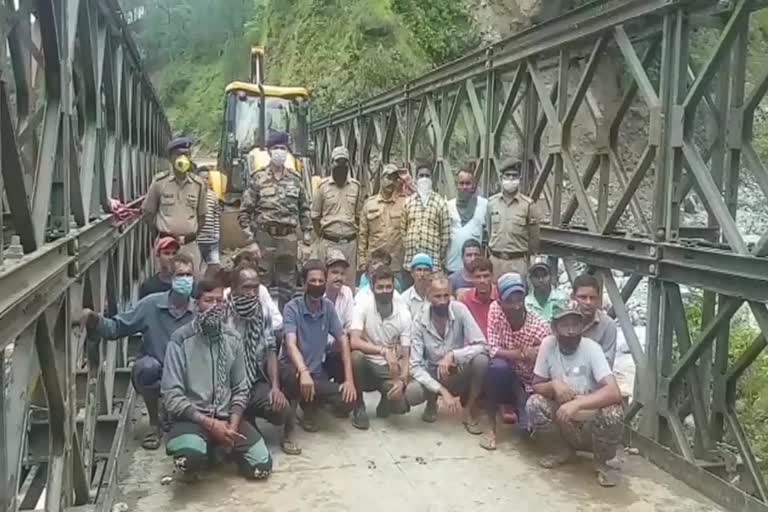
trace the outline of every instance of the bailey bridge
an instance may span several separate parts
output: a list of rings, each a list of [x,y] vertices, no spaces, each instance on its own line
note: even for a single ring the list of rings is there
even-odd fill
[[[487,194],[498,187],[497,167],[512,151],[523,159],[525,190],[544,206],[543,251],[570,273],[585,264],[601,275],[635,367],[633,393],[626,415],[625,481],[617,490],[601,491],[577,469],[546,473],[534,466],[531,450],[516,438],[501,443],[498,453],[486,454],[448,419],[432,430],[413,418],[375,423],[367,434],[336,424],[329,433],[302,438],[306,454],[293,459],[278,456],[276,473],[268,483],[247,483],[226,472],[194,487],[167,481],[171,466],[162,453],[135,450],[134,431],[143,423],[129,379],[130,342],[88,344],[77,323],[82,307],[115,313],[136,298],[139,283],[151,273],[150,230],[137,219],[118,221],[107,213],[111,197],[138,206],[157,168],[171,130],[115,0],[9,0],[0,4],[0,31],[7,45],[0,83],[0,355],[0,510],[349,510],[360,507],[373,510],[543,509],[566,510],[699,510],[768,511],[765,463],[754,451],[736,404],[742,381],[764,352],[768,330],[768,231],[747,236],[738,219],[739,191],[747,182],[768,197],[768,172],[755,146],[755,129],[768,86],[768,67],[749,69],[751,19],[768,13],[766,0],[620,0],[595,2],[514,35],[391,90],[312,123],[317,169],[325,168],[334,145],[347,145],[357,177],[374,193],[382,163],[427,158],[435,163],[442,192],[455,194],[455,170],[470,160]],[[737,349],[729,326],[736,315],[748,315],[761,333]],[[642,292],[647,306],[645,336],[638,336],[627,305]],[[701,294],[701,328],[691,333],[686,295],[693,289]],[[623,84],[614,102],[601,97],[607,62]],[[682,222],[683,203],[694,193],[706,211],[698,223]],[[705,34],[704,55],[692,55]],[[626,134],[629,116],[637,129]]]

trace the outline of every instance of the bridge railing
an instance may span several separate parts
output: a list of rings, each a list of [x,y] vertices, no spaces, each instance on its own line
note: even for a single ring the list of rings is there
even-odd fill
[[[600,275],[636,367],[634,394],[627,416],[632,440],[650,458],[732,510],[766,510],[768,495],[761,462],[754,452],[735,405],[747,371],[763,355],[768,331],[768,233],[764,221],[745,228],[738,215],[741,193],[758,193],[758,207],[764,209],[768,195],[768,172],[756,149],[755,132],[766,128],[760,105],[768,89],[768,65],[753,56],[765,51],[750,36],[753,21],[765,13],[766,2],[755,0],[625,0],[590,4],[515,35],[408,82],[402,86],[314,122],[312,133],[320,168],[327,168],[333,146],[347,145],[357,177],[375,192],[381,166],[388,161],[432,161],[441,191],[454,196],[456,170],[467,161],[487,194],[498,192],[501,162],[510,155],[522,159],[525,188],[548,214],[543,233],[544,252],[563,263],[571,279],[581,263]],[[746,314],[757,333],[745,348],[737,347],[729,328]],[[645,340],[636,334],[629,303],[641,304],[646,321]],[[691,221],[683,210],[695,195],[704,208]],[[700,326],[690,322],[695,307],[701,308]]]
[[[110,509],[117,466],[132,398],[128,369],[129,348],[127,341],[91,346],[77,325],[83,306],[113,314],[136,296],[138,284],[151,268],[149,228],[135,218],[117,222],[108,213],[113,199],[135,207],[152,179],[170,129],[115,0],[21,0],[2,2],[0,30],[6,51],[0,65],[0,213],[0,391],[0,510],[41,509],[55,511],[92,502]]]

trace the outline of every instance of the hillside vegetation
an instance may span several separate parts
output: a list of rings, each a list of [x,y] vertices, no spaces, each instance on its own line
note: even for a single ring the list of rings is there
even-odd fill
[[[249,48],[254,44],[267,48],[267,79],[270,84],[309,86],[315,98],[314,113],[318,115],[388,88],[462,54],[480,44],[466,3],[453,0],[279,0],[156,0],[149,2],[124,0],[124,9],[140,3],[146,6],[146,16],[136,26],[135,35],[174,126],[174,130],[195,134],[211,149],[218,139],[224,86],[232,80],[248,78]]]

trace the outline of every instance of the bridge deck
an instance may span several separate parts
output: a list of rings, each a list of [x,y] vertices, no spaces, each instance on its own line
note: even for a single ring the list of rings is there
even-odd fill
[[[137,447],[144,428],[135,428],[117,500],[127,503],[129,511],[154,512],[240,511],[261,512],[380,510],[390,512],[476,510],[485,512],[511,510],[612,511],[643,512],[648,511],[685,512],[722,511],[717,506],[638,456],[621,454],[619,460],[623,474],[622,486],[612,489],[601,489],[596,483],[587,459],[558,470],[546,471],[537,466],[537,451],[508,428],[501,431],[499,449],[494,453],[485,452],[477,444],[478,438],[466,433],[457,418],[441,416],[436,424],[429,426],[421,422],[419,409],[407,416],[385,419],[371,418],[371,431],[359,432],[347,422],[323,417],[323,432],[316,434],[300,433],[304,454],[298,457],[284,456],[277,446],[277,432],[268,426],[263,429],[276,454],[276,471],[268,482],[248,482],[236,475],[233,467],[222,466],[195,485],[174,482],[163,486],[163,477],[172,475],[172,464],[162,451],[148,452]],[[370,412],[376,405],[369,403]]]

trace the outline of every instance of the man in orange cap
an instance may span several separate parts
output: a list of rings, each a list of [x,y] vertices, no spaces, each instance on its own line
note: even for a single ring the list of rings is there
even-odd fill
[[[178,241],[173,237],[166,236],[157,238],[154,245],[154,253],[156,258],[157,272],[142,283],[139,292],[139,299],[153,293],[170,291],[173,272],[173,260],[180,248]]]

